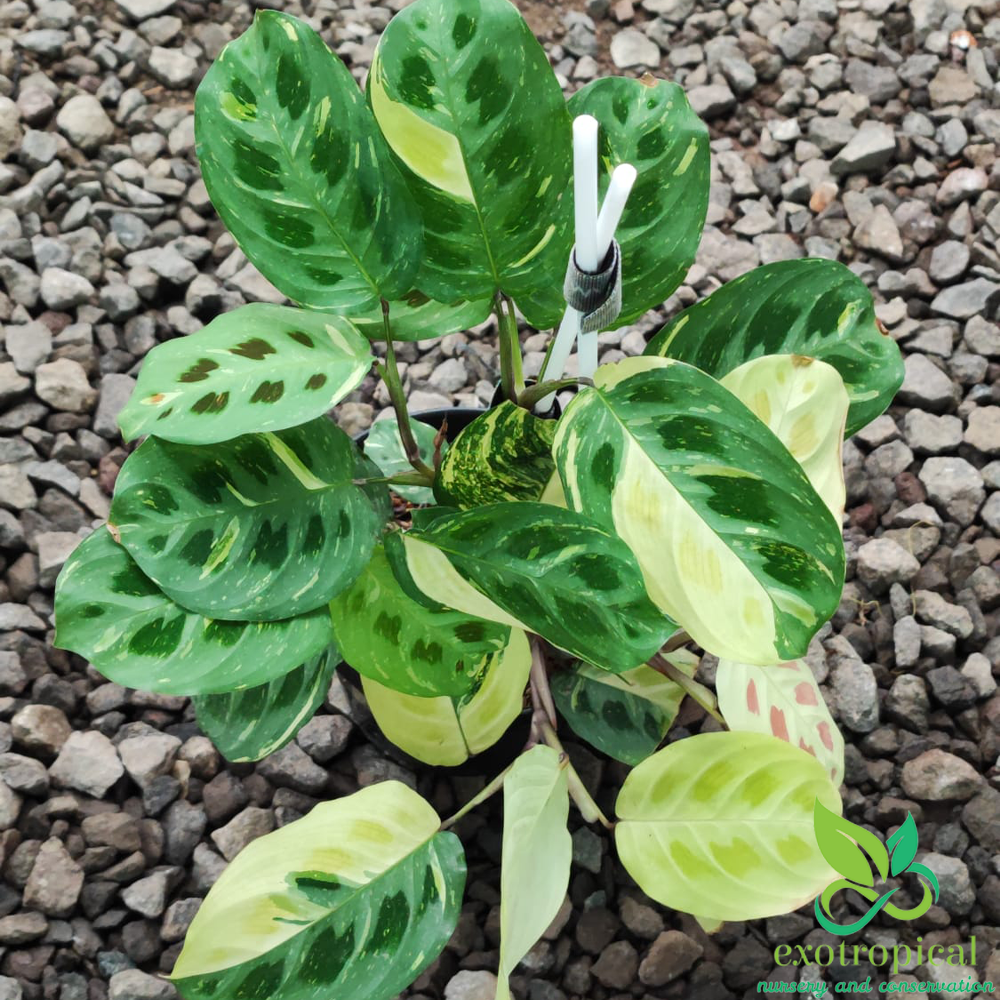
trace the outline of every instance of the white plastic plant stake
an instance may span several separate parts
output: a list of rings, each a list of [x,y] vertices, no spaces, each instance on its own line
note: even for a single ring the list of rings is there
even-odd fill
[[[584,271],[595,273],[606,256],[636,176],[636,168],[623,163],[614,170],[604,203],[598,213],[598,122],[591,115],[580,115],[573,121],[574,153],[575,252],[577,265]],[[578,343],[578,371],[581,376],[592,377],[597,367],[597,332],[580,335],[581,313],[571,306],[567,306],[544,370],[546,379],[561,378],[574,343]],[[535,409],[543,413],[552,406],[554,393],[541,400]]]

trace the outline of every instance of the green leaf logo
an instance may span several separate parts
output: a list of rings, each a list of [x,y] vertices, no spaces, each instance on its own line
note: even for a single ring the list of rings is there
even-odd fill
[[[872,887],[875,885],[870,860],[883,882],[889,875],[889,857],[885,847],[875,835],[824,807],[817,797],[814,806],[814,826],[818,845],[823,856],[830,865],[849,880],[860,885]]]
[[[888,838],[887,845],[892,852],[890,870],[893,877],[909,869],[915,857],[919,845],[917,828],[912,816],[908,813],[905,822]]]

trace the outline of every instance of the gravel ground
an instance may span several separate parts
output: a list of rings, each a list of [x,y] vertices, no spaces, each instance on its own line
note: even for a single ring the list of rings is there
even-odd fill
[[[885,834],[911,811],[918,820],[923,860],[942,875],[941,901],[915,924],[874,923],[861,936],[866,943],[977,941],[977,968],[911,966],[909,977],[1000,980],[1000,637],[1000,243],[1000,6],[996,0],[701,0],[523,2],[569,91],[602,72],[653,73],[682,82],[713,130],[713,190],[702,248],[683,288],[643,324],[600,336],[606,361],[637,353],[666,316],[757,264],[811,254],[841,259],[872,285],[881,319],[906,352],[906,380],[895,407],[846,445],[848,582],[839,612],[814,645],[811,661],[847,739],[846,815]],[[0,6],[0,376],[0,1000],[150,1000],[175,994],[155,973],[170,970],[200,899],[244,843],[305,813],[317,801],[393,775],[416,786],[445,814],[479,788],[476,778],[407,770],[365,739],[362,717],[336,681],[323,711],[289,747],[257,765],[228,766],[198,731],[188,699],[147,695],[106,682],[77,658],[51,648],[52,585],[69,551],[106,514],[115,474],[125,456],[114,425],[143,355],[160,340],[192,332],[223,310],[281,297],[247,262],[212,212],[193,154],[192,89],[219,48],[249,24],[252,4],[230,0],[7,0]],[[724,929],[709,939],[691,920],[651,904],[624,874],[603,834],[576,829],[570,895],[558,919],[513,978],[519,997],[533,1000],[751,997],[762,977],[817,979],[815,969],[774,968],[774,945],[838,943],[807,912]],[[467,1000],[492,998],[497,957],[499,817],[495,801],[461,823],[471,865],[468,899],[454,940],[407,996]],[[411,403],[418,408],[487,402],[498,370],[489,326],[472,339],[462,334],[399,348]],[[379,32],[401,3],[276,0],[266,5],[309,16],[362,79]],[[579,768],[608,812],[625,768],[571,746]],[[336,414],[350,433],[365,428],[388,401],[371,379]],[[538,370],[544,337],[526,330],[527,373]],[[833,968],[826,978],[862,978],[873,970]],[[698,732],[704,717],[685,708],[680,725]]]

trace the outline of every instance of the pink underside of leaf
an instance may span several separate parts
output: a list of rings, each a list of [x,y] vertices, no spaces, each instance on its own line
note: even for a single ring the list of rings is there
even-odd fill
[[[789,734],[785,718],[784,712],[773,705],[770,712],[770,723],[773,734],[777,737],[789,742]]]
[[[821,740],[824,746],[829,750],[833,750],[833,741],[831,731],[829,725],[826,721],[823,721],[818,724],[817,729]]]
[[[759,703],[755,683],[752,679],[747,687],[747,710],[753,714],[759,714],[760,710]]]
[[[809,705],[813,706],[817,705],[817,700],[814,688],[807,682],[803,682],[795,687],[794,692],[796,701],[802,705]]]

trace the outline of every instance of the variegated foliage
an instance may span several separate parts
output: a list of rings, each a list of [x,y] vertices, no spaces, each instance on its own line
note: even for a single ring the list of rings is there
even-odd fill
[[[703,300],[682,311],[649,342],[645,354],[683,360],[720,379],[745,362],[764,355],[795,354],[817,358],[838,369],[851,400],[845,434],[852,435],[884,411],[903,381],[903,367],[898,345],[881,329],[875,316],[873,297],[864,283],[845,266],[830,260],[807,258],[764,265],[729,282]]]
[[[328,614],[322,609],[283,620],[267,621],[215,620],[187,610],[168,597],[144,574],[121,545],[102,526],[80,544],[66,562],[57,581],[55,608],[57,646],[80,653],[110,680],[125,686],[168,694],[189,695],[246,689],[282,676],[326,648],[333,638]]]
[[[731,730],[772,734],[813,755],[826,769],[834,785],[839,787],[844,777],[844,740],[831,715],[811,670],[803,659],[763,667],[727,660],[720,660],[716,678],[719,708]]]
[[[510,500],[538,500],[555,470],[551,452],[555,431],[555,421],[537,417],[524,408],[506,401],[474,420],[462,430],[444,457],[435,484],[435,495],[442,504],[466,508]]]
[[[524,691],[531,665],[531,654],[525,634],[520,629],[512,629],[506,648],[483,659],[470,689],[462,695],[447,697],[419,697],[395,691],[363,676],[362,684],[369,707],[384,735],[408,754],[428,764],[455,766],[495,744],[523,709]]]
[[[236,762],[259,760],[286,745],[311,718],[324,700],[340,657],[336,646],[331,647],[287,673],[265,684],[241,690],[197,696],[194,700],[198,724],[228,760]]]
[[[538,745],[521,755],[511,768],[504,781],[504,820],[502,850],[499,973],[496,1000],[510,1000],[508,977],[556,917],[568,889],[572,852],[572,842],[567,826],[569,800],[566,761],[551,747]]]
[[[354,580],[369,559],[389,512],[388,491],[383,487],[374,507],[371,493],[354,483],[360,457],[351,440],[325,417],[278,433],[247,434],[209,450],[149,438],[128,458],[119,474],[109,522],[139,566],[164,592],[188,608],[216,618],[274,620],[318,608]]]
[[[631,324],[650,309],[659,306],[679,286],[695,256],[708,206],[709,174],[709,140],[707,127],[693,111],[681,86],[657,80],[648,74],[639,80],[616,76],[597,79],[580,89],[567,101],[571,116],[590,114],[598,120],[601,193],[602,199],[614,168],[623,162],[634,165],[639,172],[615,236],[622,251],[622,310],[612,326]]]
[[[413,471],[406,455],[395,416],[376,421],[368,432],[364,445],[364,454],[374,462],[386,478]],[[419,449],[421,459],[428,465],[432,465],[434,453],[434,444],[437,432],[435,428],[418,420],[411,420],[411,428]],[[431,504],[435,501],[433,491],[427,486],[393,484],[392,490],[398,495],[417,504]],[[442,441],[442,453],[446,453],[449,444]]]
[[[796,461],[763,422],[714,379],[688,364],[652,358],[635,358],[599,369],[595,389],[580,392],[561,419],[555,445],[555,456],[569,504],[625,540],[641,565],[649,597],[707,650],[718,655],[764,664],[803,655],[813,634],[837,608],[844,579],[844,556],[840,528]]]
[[[465,878],[465,859],[460,843],[453,833],[439,831],[440,820],[426,800],[398,781],[386,781],[337,800],[317,805],[308,815],[248,844],[220,876],[196,915],[171,976],[184,1000],[237,997],[295,1000],[315,996],[390,1000],[412,982],[443,948],[456,926]]]
[[[202,174],[215,208],[250,260],[288,297],[304,305],[348,315],[379,309],[379,298],[401,298],[411,290],[421,253],[422,231],[419,216],[363,96],[348,69],[305,22],[275,11],[259,10],[249,30],[224,48],[197,89],[195,108],[195,133]]]
[[[350,322],[340,317],[266,304],[251,304],[218,317],[197,333],[160,344],[146,356],[133,395],[117,418],[127,441],[148,433],[175,442],[201,444],[222,441],[247,433],[281,430],[323,415],[362,381],[373,361],[369,345]]]
[[[399,586],[380,545],[359,577],[329,604],[333,627],[344,659],[362,676],[400,693],[423,698],[465,696],[476,689],[491,658],[507,646],[511,627],[448,608],[430,608],[412,598]]]
[[[846,495],[842,458],[842,445],[849,404],[848,396],[839,373],[830,364],[800,355],[777,355],[761,357],[743,364],[722,378],[721,383],[750,409],[781,441],[800,465],[814,488],[830,509],[839,524],[843,518]]]
[[[556,674],[551,681],[551,688],[557,707],[575,733],[599,750],[624,763],[637,765],[658,747],[675,719],[685,692],[678,684],[646,665],[617,675],[580,662],[571,669]],[[693,677],[698,665],[698,658],[687,650],[678,650],[668,654],[668,659],[689,677]]]
[[[435,511],[408,532],[386,535],[386,552],[399,583],[414,599],[538,633],[556,646],[604,669],[620,673],[646,661],[677,628],[647,598],[636,560],[619,538],[578,513],[539,503],[513,502],[488,505],[464,512]]]
[[[571,241],[572,213],[566,193],[571,179],[570,122],[562,92],[544,52],[515,7],[506,0],[423,0],[402,10],[388,25],[376,50],[367,84],[368,101],[419,207],[425,229],[424,250],[416,285],[438,301],[489,298],[500,289],[512,296],[531,323],[539,328],[557,323],[564,308],[561,285]]]
[[[835,875],[820,853],[813,829],[813,806],[817,799],[839,815],[841,801],[822,764],[810,755],[771,735],[726,732],[697,735],[674,743],[645,760],[629,774],[617,799],[616,845],[625,868],[646,893],[664,905],[685,912],[728,920],[743,920],[784,914],[813,899]]]

